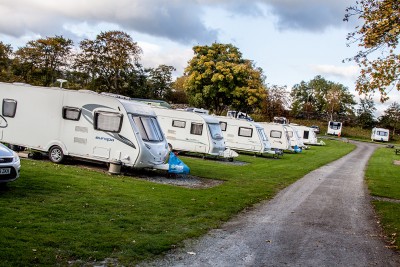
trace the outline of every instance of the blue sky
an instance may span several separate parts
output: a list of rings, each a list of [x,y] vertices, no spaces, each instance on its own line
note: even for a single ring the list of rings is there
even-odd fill
[[[0,40],[17,48],[25,45],[27,41],[47,36],[62,35],[73,40],[76,47],[83,38],[94,39],[101,31],[120,30],[128,32],[144,51],[140,62],[147,67],[156,67],[161,64],[172,65],[177,69],[174,76],[180,76],[193,54],[191,49],[195,45],[208,45],[213,42],[230,43],[239,48],[245,58],[253,60],[257,66],[262,68],[267,78],[266,82],[271,85],[287,86],[289,90],[295,84],[312,79],[319,74],[328,80],[344,84],[358,98],[358,94],[354,90],[354,83],[359,71],[354,63],[342,63],[342,59],[354,56],[358,48],[355,44],[347,48],[346,34],[352,31],[359,21],[343,22],[346,7],[355,3],[356,0],[205,0],[29,0],[0,0]],[[391,99],[384,104],[379,104],[379,95],[374,96],[378,115],[394,101],[400,102],[400,93],[394,89],[389,95]]]

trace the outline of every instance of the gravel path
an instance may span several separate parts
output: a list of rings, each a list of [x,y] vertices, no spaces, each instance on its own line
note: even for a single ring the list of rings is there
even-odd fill
[[[141,266],[400,266],[400,256],[386,247],[382,239],[364,182],[364,168],[376,146],[368,143],[356,143],[357,147],[353,152],[342,158],[310,173],[278,194],[275,198],[270,201],[259,204],[250,211],[242,213],[227,223],[220,229],[213,230],[199,240],[187,241],[185,247],[173,251],[165,257],[157,261],[142,263]]]

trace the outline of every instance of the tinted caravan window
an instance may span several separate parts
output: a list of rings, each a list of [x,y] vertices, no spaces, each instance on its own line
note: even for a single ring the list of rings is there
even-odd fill
[[[185,128],[186,122],[184,121],[177,120],[173,120],[172,122],[172,126],[175,127],[181,128]]]
[[[81,109],[80,108],[70,107],[65,106],[64,108],[63,106],[63,117],[64,119],[78,121],[80,118],[81,113]]]
[[[16,100],[8,99],[3,99],[2,111],[2,115],[5,117],[11,117],[11,118],[15,117],[17,105],[17,101]]]
[[[122,114],[113,112],[97,111],[94,115],[94,128],[97,130],[105,131],[110,132],[120,132],[122,126],[123,116]]]
[[[248,137],[252,137],[253,128],[252,130],[252,128],[240,127],[239,128],[238,134],[239,136]]]
[[[226,131],[227,127],[227,123],[225,122],[221,122],[223,121],[219,122],[221,129],[221,131]]]
[[[276,138],[280,139],[282,136],[282,132],[280,131],[275,130],[271,130],[270,135],[271,138]]]
[[[192,122],[191,127],[190,133],[196,135],[202,135],[203,128],[203,124],[199,123],[193,123]]]

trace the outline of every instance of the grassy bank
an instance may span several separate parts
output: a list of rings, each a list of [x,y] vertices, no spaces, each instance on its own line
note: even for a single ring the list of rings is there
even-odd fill
[[[366,178],[371,195],[377,197],[384,198],[379,200],[373,201],[374,206],[380,219],[382,226],[389,241],[392,246],[399,250],[400,246],[400,241],[399,237],[400,233],[400,184],[399,180],[400,176],[400,165],[394,165],[395,161],[400,161],[400,155],[395,155],[394,149],[384,148],[379,148],[370,159],[366,173]]]
[[[255,203],[272,197],[280,190],[303,176],[310,171],[346,154],[355,147],[351,144],[328,140],[325,147],[314,147],[300,154],[285,154],[282,159],[263,158],[250,156],[240,156],[238,160],[249,163],[243,166],[229,165],[214,161],[195,158],[182,157],[183,161],[191,167],[191,175],[221,180],[225,181],[220,186],[204,189],[193,189],[153,183],[138,178],[123,176],[112,176],[94,171],[67,165],[57,165],[43,161],[23,160],[21,178],[0,190],[0,204],[2,208],[0,215],[0,265],[9,266],[24,266],[31,265],[50,266],[99,261],[108,258],[114,258],[124,265],[132,265],[136,262],[161,253],[181,243],[184,239],[200,236],[210,229],[218,226],[238,212]]]

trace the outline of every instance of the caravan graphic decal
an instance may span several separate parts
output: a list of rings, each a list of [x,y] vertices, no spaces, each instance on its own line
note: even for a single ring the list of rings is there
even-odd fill
[[[111,110],[115,110],[111,108],[103,105],[93,104],[88,104],[83,106],[82,107],[82,115],[84,119],[88,121],[92,126],[93,124],[93,111],[98,108],[102,108]],[[127,138],[117,133],[115,133],[103,132],[107,135],[111,137],[109,138],[96,136],[96,139],[101,140],[110,141],[114,142],[115,139],[135,149],[136,149],[136,146]]]
[[[1,115],[0,116],[0,128],[6,128],[8,125],[8,123],[6,119]]]

